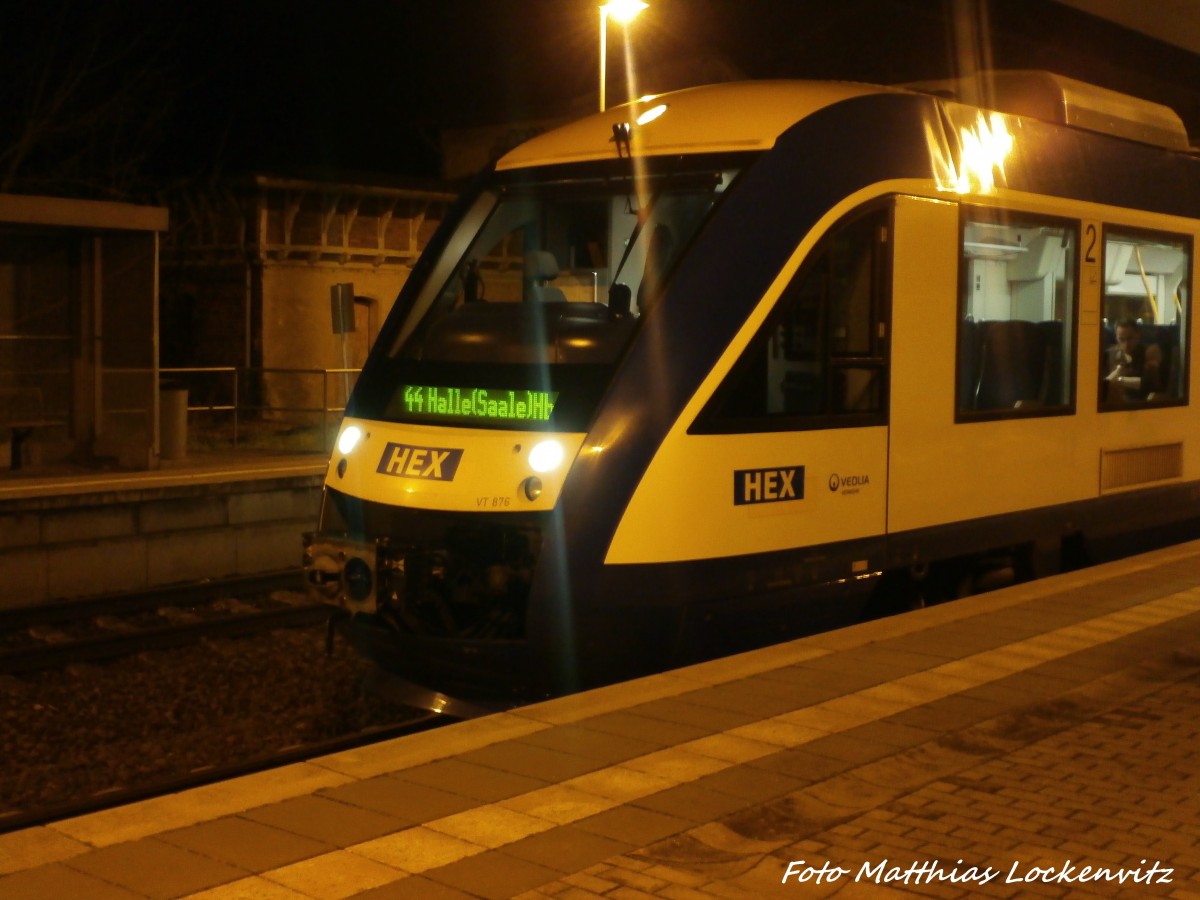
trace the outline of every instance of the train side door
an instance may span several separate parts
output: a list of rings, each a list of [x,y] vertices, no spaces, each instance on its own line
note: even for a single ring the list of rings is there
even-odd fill
[[[905,557],[974,552],[990,542],[1011,543],[1012,527],[996,519],[1094,497],[1099,477],[1092,414],[1076,400],[1079,223],[1076,219],[994,205],[903,197],[897,202],[894,265],[894,330],[888,525]],[[1089,354],[1086,371],[1094,385],[1097,354]],[[1099,343],[1098,328],[1092,323],[1087,344]],[[962,523],[936,535],[924,530]]]
[[[882,201],[853,211],[832,225],[813,247],[801,248],[759,306],[765,316],[752,321],[711,374],[717,384],[689,425],[677,426],[657,453],[632,500],[609,551],[608,562],[660,562],[723,557],[815,547],[881,536],[886,530],[887,495],[891,204]],[[843,576],[855,573],[848,561]],[[865,571],[866,557],[855,557]]]

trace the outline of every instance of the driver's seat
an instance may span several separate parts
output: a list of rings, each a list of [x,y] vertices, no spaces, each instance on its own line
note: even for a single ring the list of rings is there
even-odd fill
[[[559,272],[558,264],[553,254],[547,251],[528,251],[524,257],[524,272],[525,286],[524,297],[527,302],[550,303],[566,303],[566,298],[562,290],[547,283],[558,276]]]

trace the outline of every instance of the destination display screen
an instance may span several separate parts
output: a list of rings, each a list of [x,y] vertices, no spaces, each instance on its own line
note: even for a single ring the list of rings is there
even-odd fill
[[[545,391],[525,389],[496,389],[477,387],[453,387],[422,385],[402,385],[400,393],[404,413],[410,416],[424,418],[440,418],[468,421],[473,420],[496,423],[540,423],[549,421],[559,395],[557,391]]]

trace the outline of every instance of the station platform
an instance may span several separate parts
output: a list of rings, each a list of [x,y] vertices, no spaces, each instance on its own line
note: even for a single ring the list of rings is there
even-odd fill
[[[5,473],[0,478],[0,601],[0,608],[17,608],[68,599],[150,589],[183,582],[242,575],[255,575],[296,567],[300,562],[301,534],[316,522],[327,460],[324,454],[242,450],[203,453],[164,462],[157,470],[131,471],[46,466]]]
[[[270,479],[323,477],[328,463],[328,454],[317,452],[276,452],[227,450],[189,455],[180,459],[163,460],[157,470],[96,470],[78,466],[47,466],[18,471],[5,471],[0,477],[0,503],[56,497],[73,497]]]
[[[1200,541],[1101,566],[511,711],[182,793],[0,836],[0,898],[163,898],[291,900],[302,898],[688,898],[788,896],[1135,896],[1181,898],[1200,894]]]

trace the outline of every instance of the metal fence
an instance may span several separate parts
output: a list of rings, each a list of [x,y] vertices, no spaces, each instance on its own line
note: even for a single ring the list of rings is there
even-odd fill
[[[56,366],[57,358],[24,361],[23,366],[9,364],[0,383],[0,439],[6,440],[11,469],[19,467],[18,450],[29,430],[36,428],[39,455],[50,461],[71,456],[70,424],[78,417],[96,422],[96,433],[116,437],[116,442],[148,448],[153,442],[154,402],[158,395],[161,445],[173,443],[185,452],[230,449],[259,449],[286,452],[329,453],[349,395],[360,368],[217,367],[164,368],[156,370],[137,367],[101,367],[95,375],[95,392],[72,396],[73,370]],[[13,342],[0,342],[0,351],[11,350]],[[19,437],[11,437],[14,424],[22,430]],[[88,404],[92,409],[78,409],[76,404]]]
[[[160,392],[187,390],[186,410],[189,427],[189,447],[201,450],[221,447],[329,451],[348,396],[360,370],[356,368],[327,369],[270,367],[198,367],[160,369]]]

